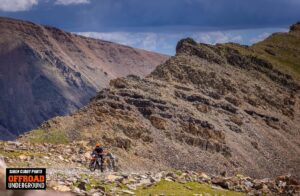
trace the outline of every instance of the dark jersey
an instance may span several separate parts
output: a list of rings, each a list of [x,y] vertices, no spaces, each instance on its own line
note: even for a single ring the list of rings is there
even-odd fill
[[[96,147],[94,150],[95,153],[100,154],[104,152],[104,147]]]

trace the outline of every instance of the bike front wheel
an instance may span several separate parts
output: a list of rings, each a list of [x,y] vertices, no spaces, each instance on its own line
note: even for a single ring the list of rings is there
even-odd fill
[[[89,167],[90,171],[94,172],[96,169],[96,162],[94,161],[95,162],[91,162],[89,165]]]

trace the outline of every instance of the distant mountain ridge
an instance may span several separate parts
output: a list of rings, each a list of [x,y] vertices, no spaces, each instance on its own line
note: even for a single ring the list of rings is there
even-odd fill
[[[114,78],[133,74],[144,76],[148,74],[158,65],[166,60],[167,56],[105,41],[85,37],[69,33],[53,27],[39,25],[30,22],[0,17],[0,127],[0,139],[10,139],[37,126],[42,122],[52,117],[59,115],[64,115],[74,111],[87,103],[92,96],[96,95],[97,91],[108,86],[109,81]]]
[[[212,45],[197,43],[192,39],[188,38],[182,40],[177,44],[176,55],[157,67],[154,71],[145,78],[132,75],[115,79],[110,82],[110,87],[103,90],[94,97],[89,104],[72,115],[54,118],[42,124],[39,130],[34,130],[21,137],[20,141],[45,143],[50,142],[66,144],[73,141],[85,141],[92,146],[97,142],[109,146],[120,159],[120,166],[125,170],[155,170],[175,168],[187,170],[203,171],[215,174],[226,173],[230,175],[240,173],[254,177],[263,178],[281,175],[289,173],[299,178],[300,152],[300,84],[298,77],[300,50],[299,24],[295,24],[289,33],[276,33],[265,40],[252,46],[244,46],[232,43]],[[61,140],[56,140],[58,134]]]

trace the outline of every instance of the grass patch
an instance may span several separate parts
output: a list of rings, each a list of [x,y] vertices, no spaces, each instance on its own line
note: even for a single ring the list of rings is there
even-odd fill
[[[298,79],[300,79],[300,58],[299,54],[300,50],[299,51],[300,43],[300,39],[299,35],[296,35],[284,33],[278,33],[269,37],[265,40],[254,45],[252,47],[256,52],[262,55],[262,57],[268,60],[274,64],[277,68],[289,71],[291,75],[297,78]],[[275,55],[271,55],[266,52],[266,50],[271,50],[274,54]]]
[[[116,189],[116,185],[115,183],[111,183],[107,184],[103,183],[100,179],[90,178],[87,179],[89,179],[87,183],[85,183],[85,187],[86,191],[89,191],[97,187],[104,187],[102,188],[106,191],[104,192],[108,192],[113,189]],[[87,176],[80,174],[81,178],[81,180],[76,181],[78,182],[73,183],[73,186],[78,187],[79,187],[80,184],[82,180],[87,178],[88,177]]]
[[[43,143],[60,144],[67,144],[70,142],[65,132],[58,130],[53,130],[47,131],[39,129],[38,130],[34,130],[28,133],[24,138],[26,140],[33,143]]]
[[[159,195],[162,194],[166,196],[174,195],[175,196],[181,196],[183,195],[188,196],[192,196],[196,194],[199,194],[206,195],[204,194],[217,195],[236,196],[245,195],[242,193],[220,189],[214,189],[208,184],[202,184],[194,182],[189,182],[184,184],[176,182],[171,182],[164,180],[163,180],[158,183],[148,188],[140,188],[135,191],[136,195],[141,196]]]
[[[300,54],[299,56],[300,50],[300,36],[295,34],[287,33],[275,33],[264,40],[253,45],[249,47],[246,47],[236,44],[229,43],[221,45],[224,49],[229,48],[237,50],[241,54],[247,56],[255,56],[259,58],[263,59],[271,63],[274,67],[274,68],[279,70],[285,73],[287,73],[294,77],[295,79],[300,80]]]

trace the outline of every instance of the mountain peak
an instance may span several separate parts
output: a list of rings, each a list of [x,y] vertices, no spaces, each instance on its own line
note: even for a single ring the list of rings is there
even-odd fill
[[[300,32],[300,21],[296,22],[298,23],[293,24],[290,28],[290,32],[296,32],[294,31]]]
[[[188,37],[188,38],[183,39],[178,42],[176,48],[176,53],[177,53],[181,52],[183,48],[187,45],[190,45],[197,46],[197,42],[193,39]]]

